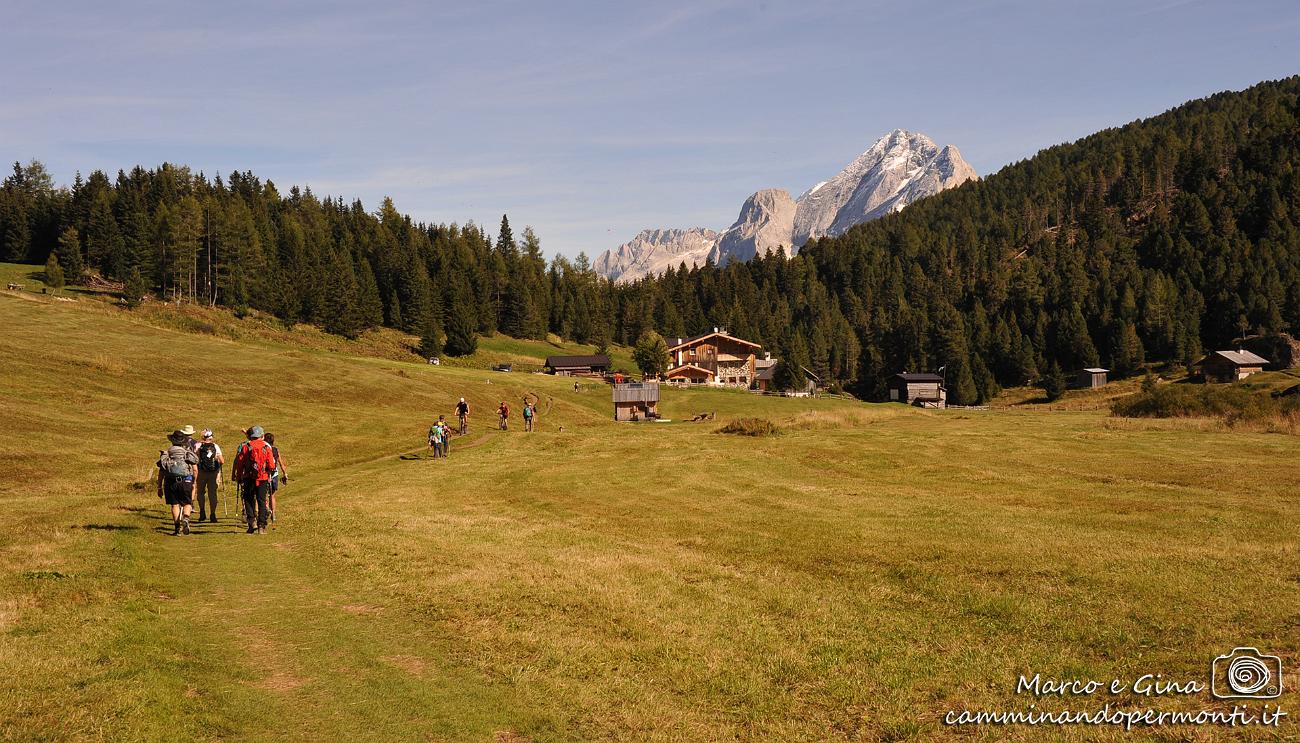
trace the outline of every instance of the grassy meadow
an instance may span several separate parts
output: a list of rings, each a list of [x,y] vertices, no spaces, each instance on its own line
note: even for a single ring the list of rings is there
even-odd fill
[[[1015,693],[1016,677],[1205,679],[1210,659],[1243,644],[1282,656],[1289,673],[1281,706],[1294,708],[1300,660],[1300,438],[1200,421],[1117,419],[1100,410],[1017,405],[982,411],[927,411],[846,401],[769,398],[728,391],[667,390],[661,411],[672,423],[615,424],[607,388],[537,375],[415,363],[404,357],[204,310],[198,329],[161,306],[130,312],[98,302],[2,292],[0,313],[0,740],[441,740],[452,741],[685,740],[1283,740],[1297,737],[1293,720],[1278,729],[948,727],[945,711],[1023,709],[1036,700]],[[183,423],[212,428],[230,457],[241,426],[257,423],[276,433],[291,475],[269,536],[247,536],[231,516],[175,539],[148,477],[166,433]],[[462,395],[473,406],[470,435],[454,440],[448,461],[423,458],[424,431]],[[1134,706],[1193,710],[1217,705],[1202,696],[1037,701],[1040,709]],[[542,401],[538,432],[494,432],[490,410],[531,392]],[[734,417],[765,417],[780,433],[753,438],[715,432]],[[512,341],[487,339],[484,352],[527,357]]]

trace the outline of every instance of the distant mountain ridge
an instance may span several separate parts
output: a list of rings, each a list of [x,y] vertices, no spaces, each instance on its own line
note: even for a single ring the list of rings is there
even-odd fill
[[[732,260],[747,260],[782,247],[792,256],[811,239],[842,234],[853,226],[902,209],[912,202],[979,177],[954,146],[939,147],[924,134],[897,129],[882,137],[831,179],[817,184],[795,200],[783,189],[764,189],[747,198],[736,221],[721,234],[705,228],[645,230],[629,242],[601,254],[593,264],[596,271],[616,281],[627,282],[680,265],[697,266],[708,260],[720,265]]]

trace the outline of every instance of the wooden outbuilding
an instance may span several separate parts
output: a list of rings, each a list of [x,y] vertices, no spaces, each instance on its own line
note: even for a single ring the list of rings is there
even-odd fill
[[[1194,366],[1199,368],[1203,380],[1207,382],[1231,382],[1244,379],[1263,370],[1268,363],[1267,359],[1247,350],[1214,351],[1195,363]]]
[[[1107,375],[1109,370],[1102,368],[1085,368],[1080,370],[1076,378],[1074,387],[1086,389],[1101,387],[1108,383]]]
[[[611,365],[610,358],[603,354],[592,355],[550,356],[546,358],[545,365],[547,373],[564,376],[603,377],[609,370]]]
[[[888,381],[889,400],[929,408],[946,408],[946,390],[943,377],[937,374],[927,373],[902,373],[894,376]]]
[[[660,388],[658,381],[645,381],[613,385],[612,397],[616,421],[634,421],[654,419],[659,417],[657,409]]]

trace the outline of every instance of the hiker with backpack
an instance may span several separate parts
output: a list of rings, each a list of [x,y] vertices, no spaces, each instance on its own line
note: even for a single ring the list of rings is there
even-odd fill
[[[196,494],[199,510],[199,522],[209,521],[213,523],[217,522],[216,509],[221,470],[224,463],[223,452],[213,439],[213,430],[204,429],[197,451],[198,464]]]
[[[169,437],[170,448],[160,452],[158,463],[157,494],[170,508],[174,523],[173,535],[190,534],[190,518],[196,480],[198,475],[198,457],[186,444],[189,437],[178,428]]]
[[[499,429],[503,431],[508,430],[509,406],[503,399],[500,403],[498,410],[499,420]]]
[[[280,450],[275,443],[275,437],[273,433],[267,432],[264,437],[266,442],[270,447],[274,458],[275,468],[269,480],[269,517],[271,524],[276,522],[276,495],[281,486],[287,485],[288,478],[286,469],[284,467]]]
[[[428,434],[428,439],[429,447],[433,452],[433,458],[436,459],[443,457],[444,435],[444,431],[440,421],[435,421],[430,427]]]
[[[467,423],[469,415],[469,406],[464,397],[461,397],[456,407],[456,411],[459,421],[459,431],[460,435],[465,435],[468,431],[468,427]]]
[[[522,414],[524,419],[525,429],[526,432],[532,432],[536,415],[536,410],[532,403],[525,397]]]
[[[442,436],[442,454],[443,458],[449,457],[450,451],[450,442],[452,435],[452,429],[450,425],[446,420],[444,415],[440,415],[437,424],[441,430]]]
[[[264,429],[260,426],[252,426],[246,433],[248,439],[239,449],[234,462],[234,475],[240,486],[248,534],[265,534],[269,516],[268,496],[271,476],[276,469],[275,456],[270,445],[264,440]]]

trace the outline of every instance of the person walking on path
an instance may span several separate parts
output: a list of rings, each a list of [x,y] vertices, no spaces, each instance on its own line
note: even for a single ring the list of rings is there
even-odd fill
[[[269,517],[271,524],[276,522],[276,506],[277,500],[276,495],[279,489],[287,484],[288,479],[287,472],[284,466],[281,453],[275,442],[275,437],[273,433],[267,432],[264,437],[266,443],[270,446],[274,458],[275,468],[269,480]]]
[[[500,430],[504,431],[508,430],[509,408],[508,404],[503,399],[498,407],[499,425]]]
[[[254,426],[247,431],[248,442],[241,446],[234,463],[234,474],[240,485],[248,534],[265,534],[269,516],[268,499],[270,478],[275,469],[274,455],[271,448],[264,440],[264,431],[261,426]]]
[[[216,513],[221,470],[224,463],[223,452],[213,439],[213,432],[209,429],[204,429],[197,452],[198,465],[196,495],[199,509],[199,522],[209,521],[213,523],[218,522]]]
[[[469,406],[464,397],[461,397],[456,407],[456,411],[459,421],[459,431],[460,435],[465,435],[468,431]]]
[[[428,434],[429,447],[433,452],[433,458],[436,459],[443,457],[444,436],[444,432],[440,421],[435,421],[430,427]]]
[[[157,494],[170,508],[174,523],[173,535],[190,534],[190,520],[195,484],[198,473],[198,459],[196,454],[186,446],[186,442],[189,437],[178,428],[169,437],[169,448],[161,452],[158,462]]]
[[[524,419],[525,429],[526,432],[532,432],[534,428],[534,422],[536,415],[536,411],[532,403],[525,398],[522,414]]]
[[[449,457],[450,451],[450,443],[453,431],[451,425],[446,420],[444,415],[440,415],[437,424],[441,430],[442,436],[442,456],[445,458]]]

